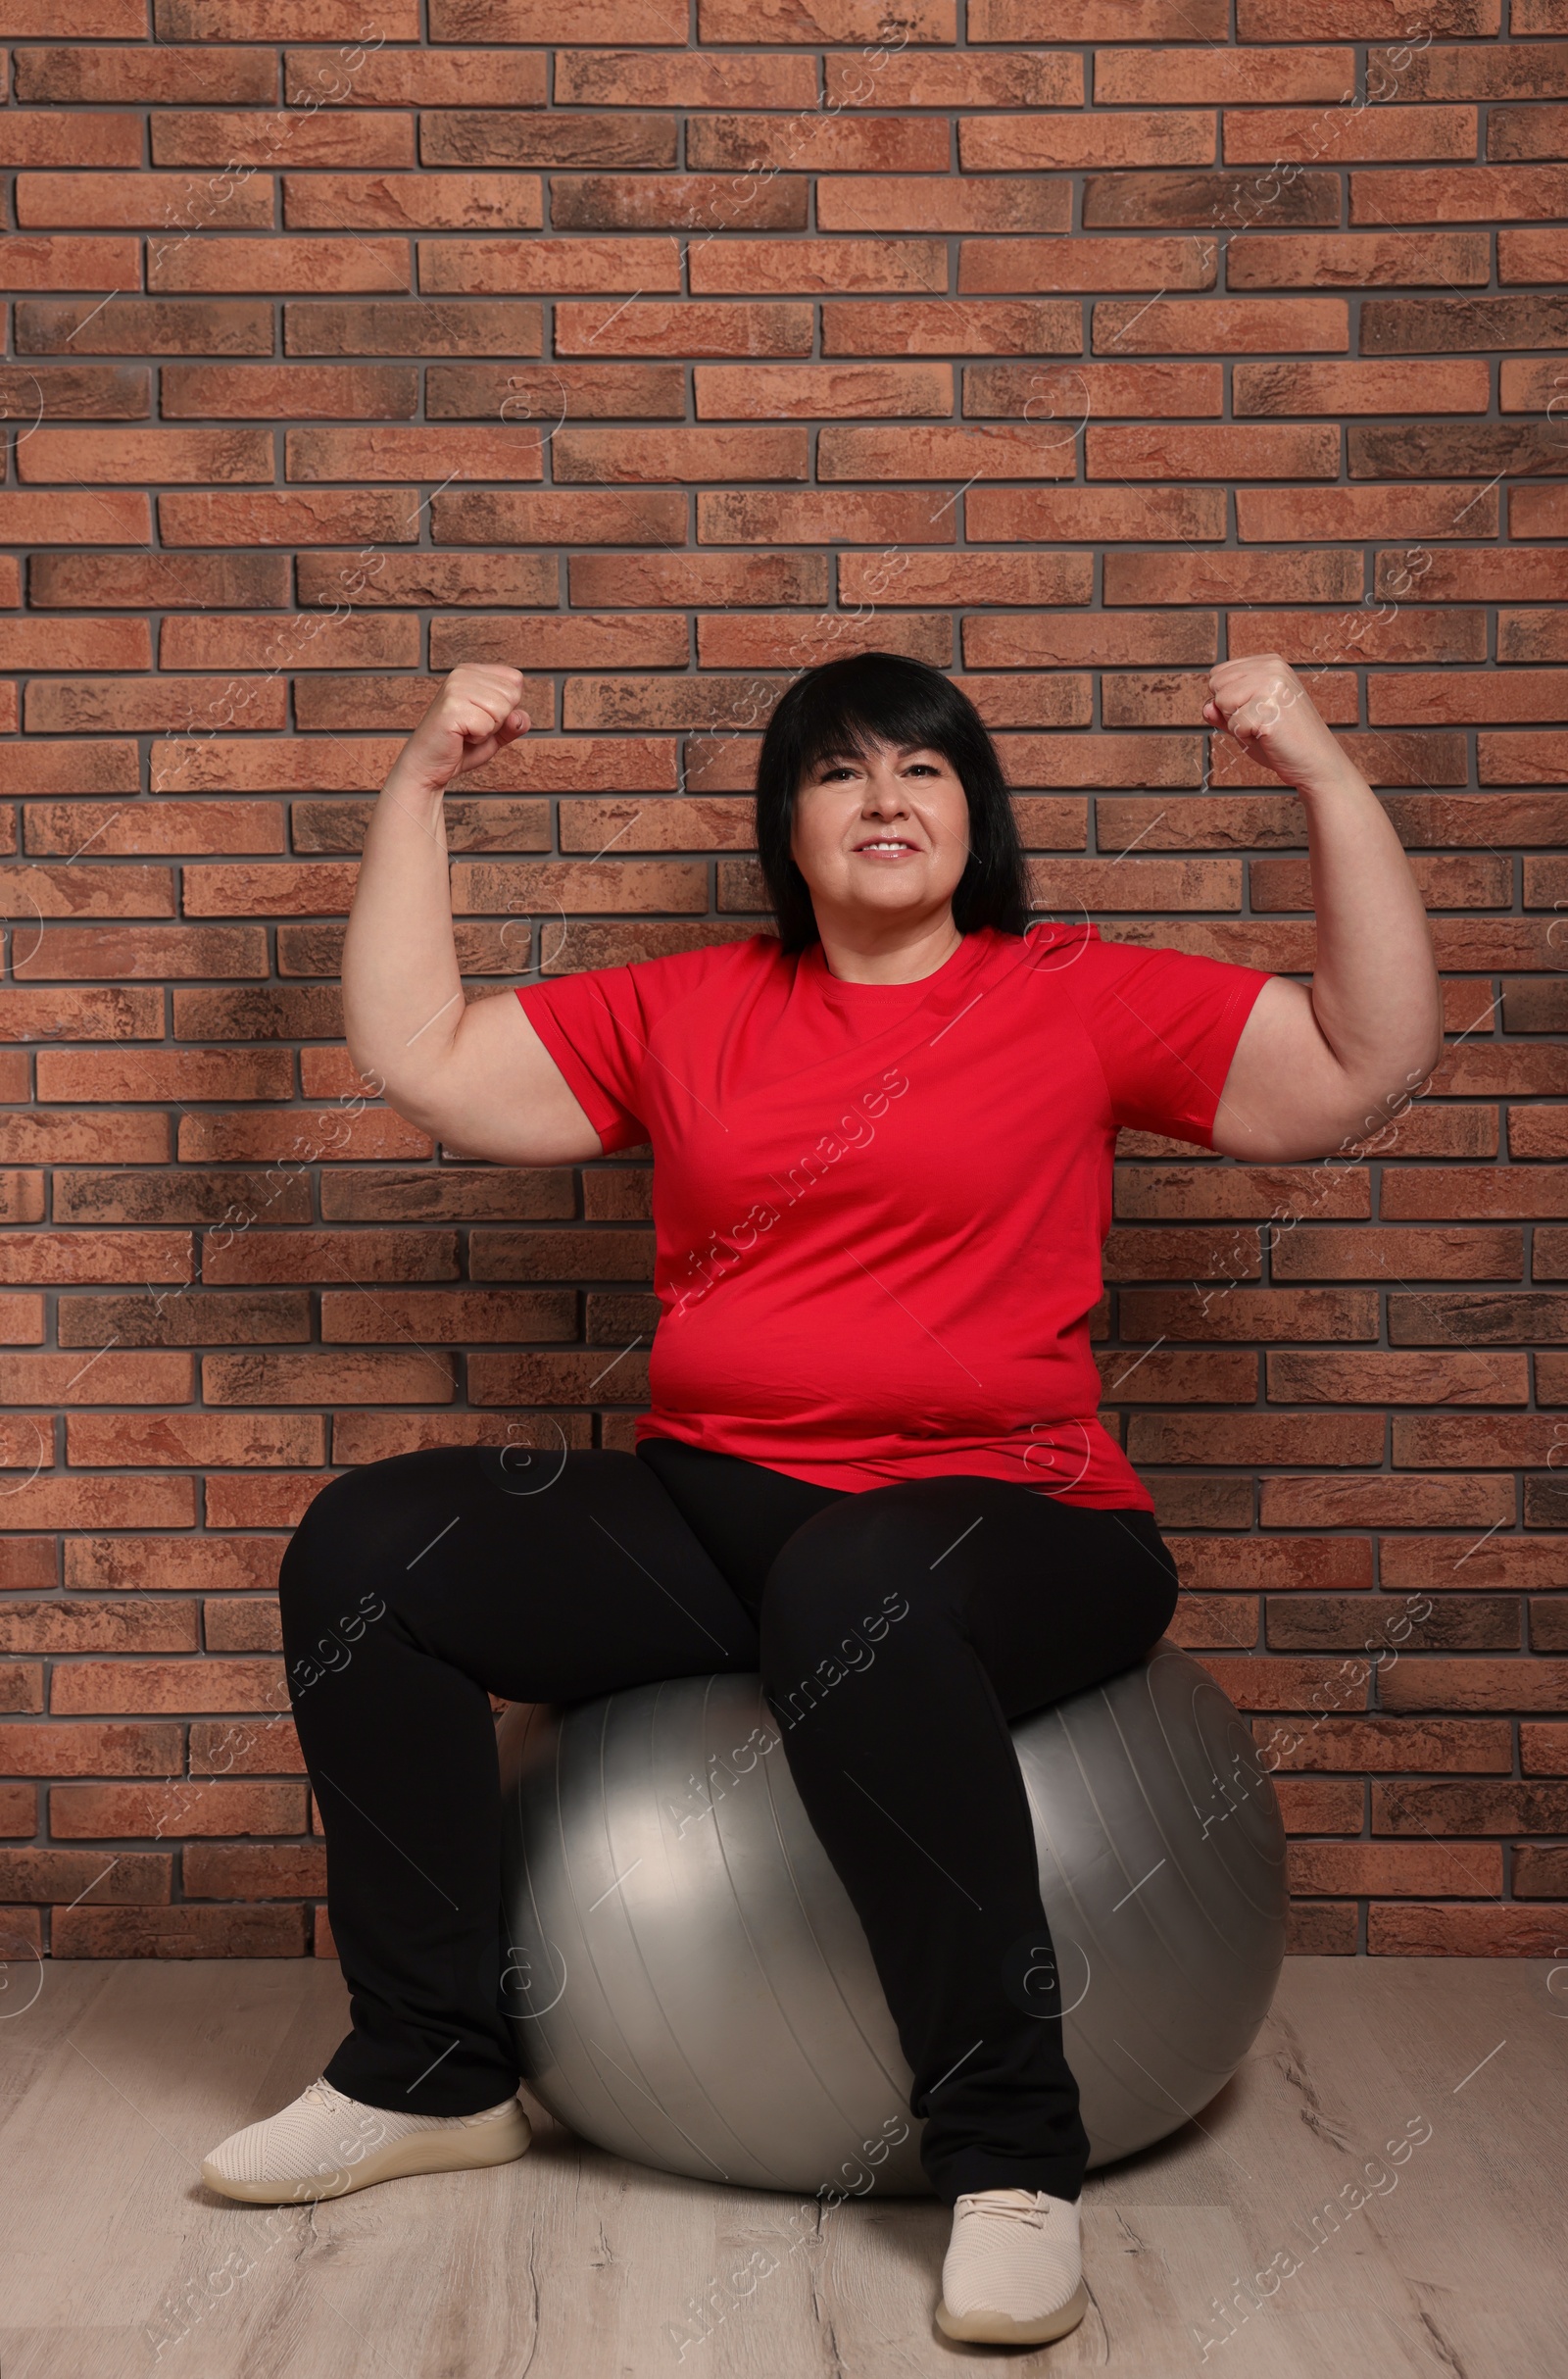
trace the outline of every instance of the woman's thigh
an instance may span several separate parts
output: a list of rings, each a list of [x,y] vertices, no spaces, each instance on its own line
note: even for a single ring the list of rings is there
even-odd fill
[[[652,1470],[628,1453],[590,1449],[523,1460],[509,1449],[438,1448],[399,1456],[344,1473],[320,1492],[285,1550],[279,1582],[285,1652],[295,1691],[369,1650],[385,1622],[399,1643],[446,1660],[491,1692],[514,1701],[570,1702],[667,1676],[756,1667],[759,1643],[754,1622]]]
[[[1009,1720],[1131,1666],[1159,1637],[1176,1610],[1175,1563],[1151,1514],[1137,1509],[1103,1510],[1074,1506],[1033,1489],[978,1476],[915,1480],[851,1496],[814,1515],[793,1534],[770,1566],[760,1616],[762,1666],[770,1686],[786,1693],[797,1668],[804,1676],[872,1664],[873,1645],[896,1651],[887,1682],[922,1649],[926,1666],[961,1642],[972,1648]]]

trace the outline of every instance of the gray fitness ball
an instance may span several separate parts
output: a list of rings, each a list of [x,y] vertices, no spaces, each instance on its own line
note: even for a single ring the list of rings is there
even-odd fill
[[[503,1987],[529,2089],[572,2132],[624,2158],[696,2178],[766,2189],[929,2196],[908,2101],[910,2078],[858,1915],[808,1820],[755,1674],[681,1677],[565,1708],[514,1705],[500,1719],[508,1963]],[[1054,1947],[1066,2047],[1097,2166],[1149,2146],[1202,2108],[1239,2066],[1267,2012],[1285,1953],[1285,1840],[1276,1796],[1242,1717],[1198,1662],[1164,1639],[1132,1670],[1017,1721],[1011,1729],[1034,1817],[1043,1899]]]

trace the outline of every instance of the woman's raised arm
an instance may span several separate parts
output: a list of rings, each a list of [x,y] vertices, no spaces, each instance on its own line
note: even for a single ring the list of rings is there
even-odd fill
[[[372,813],[345,939],[342,967],[345,1031],[350,1057],[362,1073],[382,1085],[391,1107],[460,1155],[526,1165],[577,1163],[602,1154],[602,1142],[515,998],[507,993],[466,1003],[455,950],[443,803],[448,782],[482,765],[528,728],[520,672],[502,667],[464,665],[453,670],[395,764]]]
[[[1383,806],[1328,729],[1293,669],[1276,655],[1221,663],[1210,674],[1205,715],[1297,790],[1306,814],[1312,904],[1316,915],[1316,959],[1310,988],[1279,975],[1261,990],[1238,1043],[1211,1135],[1215,1151],[1250,1162],[1297,1161],[1328,1155],[1348,1140],[1372,1137],[1403,1112],[1442,1059],[1441,996],[1429,925],[1407,859]]]

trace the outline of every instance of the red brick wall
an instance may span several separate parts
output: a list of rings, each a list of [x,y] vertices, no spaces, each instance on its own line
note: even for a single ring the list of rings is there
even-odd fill
[[[325,1946],[321,1847],[286,1710],[271,1585],[285,1532],[336,1469],[417,1445],[493,1441],[539,1408],[577,1444],[628,1445],[653,1319],[644,1164],[527,1173],[458,1164],[354,1087],[333,977],[367,803],[439,671],[467,657],[520,666],[537,731],[451,800],[460,947],[472,991],[757,929],[747,789],[759,724],[792,670],[868,642],[954,669],[999,734],[1045,910],[1305,976],[1314,947],[1299,807],[1200,731],[1200,681],[1217,656],[1273,648],[1295,660],[1391,810],[1432,910],[1452,1044],[1429,1098],[1338,1165],[1247,1168],[1125,1134],[1099,1332],[1109,1418],[1153,1488],[1188,1586],[1179,1628],[1280,1755],[1303,1949],[1547,1954],[1568,1933],[1568,1220],[1564,961],[1568,518],[1568,55],[1566,0],[1361,1],[1056,0],[0,0],[9,63],[0,655],[10,963],[2,1003],[4,1442],[0,1893],[6,1926],[66,1955],[295,1955]]]

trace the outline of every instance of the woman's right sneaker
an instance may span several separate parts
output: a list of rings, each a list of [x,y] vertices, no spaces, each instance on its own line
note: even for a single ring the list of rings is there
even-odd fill
[[[1042,2345],[1065,2336],[1083,2320],[1090,2301],[1082,2275],[1079,2204],[1039,2191],[1000,2188],[958,2196],[942,2276],[942,2298],[936,2313],[937,2326],[951,2339],[1007,2346]]]
[[[279,2113],[237,2131],[213,2151],[200,2166],[203,2180],[214,2191],[248,2203],[273,2205],[336,2197],[385,2180],[416,2174],[498,2165],[520,2156],[531,2144],[531,2125],[516,2095],[484,2111],[463,2116],[424,2116],[374,2106],[349,2098],[320,2076]]]

